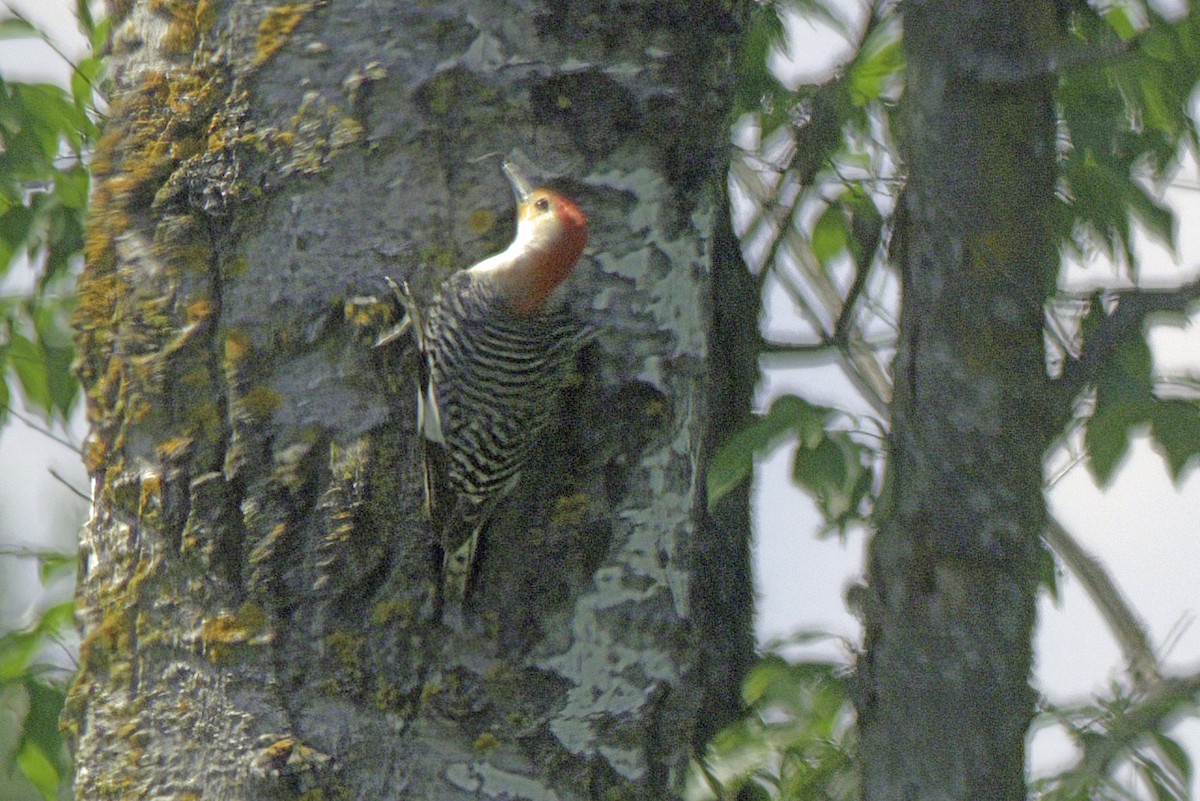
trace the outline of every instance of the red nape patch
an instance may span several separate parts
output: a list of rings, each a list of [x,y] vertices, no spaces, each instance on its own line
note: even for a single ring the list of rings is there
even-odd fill
[[[529,314],[534,312],[542,302],[569,274],[581,256],[588,237],[586,217],[580,208],[571,200],[544,190],[539,190],[550,201],[558,228],[550,245],[533,254],[529,270],[530,282],[524,299],[514,309],[519,314]]]
[[[553,196],[552,204],[557,218],[564,228],[577,230],[582,233],[583,241],[586,242],[587,234],[586,217],[582,211],[574,202],[567,198],[559,196]]]

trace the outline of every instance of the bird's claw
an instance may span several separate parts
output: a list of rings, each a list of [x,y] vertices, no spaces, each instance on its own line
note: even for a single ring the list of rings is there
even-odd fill
[[[412,294],[406,281],[399,284],[389,276],[384,276],[397,302],[404,311],[404,317],[395,325],[378,336],[373,346],[377,348],[387,345],[403,336],[416,324],[419,332],[420,326],[420,313]]]

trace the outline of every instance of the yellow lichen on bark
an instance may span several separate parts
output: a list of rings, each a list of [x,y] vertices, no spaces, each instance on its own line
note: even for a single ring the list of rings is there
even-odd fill
[[[255,66],[261,65],[271,58],[276,52],[286,44],[294,30],[313,7],[311,1],[281,5],[269,9],[259,25],[257,33],[254,61]]]

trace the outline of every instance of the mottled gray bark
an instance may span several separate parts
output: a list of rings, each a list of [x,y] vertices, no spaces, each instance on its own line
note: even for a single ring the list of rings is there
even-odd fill
[[[712,437],[744,415],[754,376],[735,365],[752,329],[715,330],[721,312],[755,312],[722,204],[728,65],[739,18],[724,2],[553,3],[549,2],[303,2],[270,5],[244,0],[118,2],[113,32],[111,124],[94,166],[97,179],[78,316],[80,371],[89,400],[94,513],[85,530],[79,600],[83,666],[64,717],[75,746],[80,799],[673,799],[688,758],[726,714],[751,647],[745,499],[706,515],[701,476]],[[437,574],[415,459],[411,368],[399,350],[372,350],[373,336],[393,318],[381,276],[404,278],[425,298],[448,273],[502,247],[513,230],[510,199],[495,156],[517,146],[554,174],[591,217],[591,243],[571,288],[574,305],[598,330],[559,430],[487,536],[477,596],[479,628],[457,635],[432,618],[428,598]]]
[[[1042,341],[1043,301],[1056,273],[1057,259],[1051,221],[1055,175],[1055,121],[1050,53],[1062,31],[1050,0],[1013,2],[914,0],[903,7],[907,74],[902,119],[902,147],[910,180],[900,199],[893,255],[904,277],[900,341],[895,361],[889,470],[870,556],[865,649],[858,667],[865,800],[1024,799],[1024,742],[1035,698],[1028,684],[1044,507],[1041,462],[1050,438]]]

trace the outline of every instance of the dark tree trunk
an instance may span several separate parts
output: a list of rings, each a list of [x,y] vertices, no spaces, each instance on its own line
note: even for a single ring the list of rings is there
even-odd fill
[[[1024,742],[1035,698],[1028,684],[1044,508],[1041,459],[1049,441],[1042,331],[1044,299],[1057,271],[1057,256],[1051,219],[1055,178],[1055,117],[1050,54],[1062,31],[1052,1],[1011,2],[915,0],[903,6],[907,76],[900,136],[909,179],[901,198],[892,255],[903,275],[900,345],[894,364],[890,465],[869,562],[865,651],[859,662],[859,705],[866,800],[1024,799]]]
[[[269,6],[248,0],[145,0],[115,4],[111,123],[95,162],[94,211],[77,316],[81,376],[89,399],[94,510],[85,532],[79,602],[83,663],[64,718],[75,745],[79,798],[238,799],[676,798],[689,757],[728,714],[751,649],[746,497],[706,514],[702,473],[713,439],[744,416],[755,376],[739,365],[758,303],[745,281],[722,197],[731,58],[740,16],[718,1],[567,5],[548,2],[301,2]],[[402,353],[370,347],[394,314],[381,277],[406,278],[423,298],[450,272],[504,246],[514,220],[497,157],[516,146],[554,175],[591,217],[592,242],[571,288],[574,305],[598,330],[559,430],[489,532],[479,577],[477,630],[454,634],[432,617],[429,596],[438,569],[421,509],[410,368]]]

